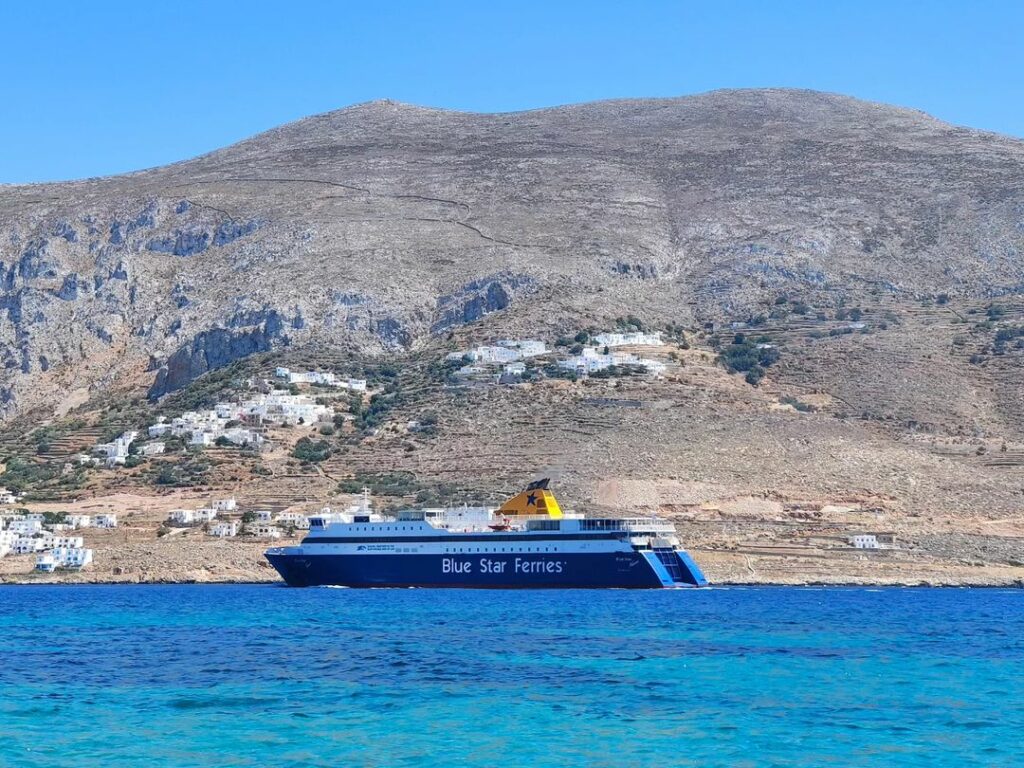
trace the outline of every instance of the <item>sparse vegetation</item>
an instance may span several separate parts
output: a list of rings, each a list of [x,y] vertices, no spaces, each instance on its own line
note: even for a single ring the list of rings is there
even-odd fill
[[[198,453],[188,453],[183,459],[175,461],[160,461],[157,466],[146,471],[151,473],[152,481],[158,485],[178,487],[189,487],[201,485],[205,482],[205,477],[212,465],[210,461]]]
[[[330,444],[325,440],[321,440],[315,441],[308,437],[302,437],[296,444],[291,454],[295,458],[302,462],[310,462],[317,463],[325,460],[330,457],[332,450]]]
[[[780,399],[781,403],[792,407],[797,411],[805,413],[813,412],[817,409],[812,405],[805,403],[794,397],[790,396],[785,396]]]
[[[341,482],[338,487],[339,492],[352,494],[361,493],[364,487],[369,489],[372,494],[390,496],[408,496],[420,491],[422,487],[413,474],[408,472],[388,472],[386,473],[357,473],[353,478]]]
[[[645,326],[642,320],[631,314],[624,317],[620,317],[616,319],[616,327],[625,331],[635,331],[642,332],[645,330]]]
[[[765,374],[765,370],[779,360],[779,352],[777,348],[771,345],[768,336],[761,336],[756,339],[751,338],[742,333],[738,333],[734,335],[733,343],[723,348],[720,352],[720,359],[730,373],[746,373],[745,380],[752,385],[757,386]]]

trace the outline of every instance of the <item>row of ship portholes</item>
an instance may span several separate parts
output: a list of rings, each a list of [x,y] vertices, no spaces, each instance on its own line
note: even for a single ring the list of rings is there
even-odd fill
[[[529,553],[558,552],[558,547],[546,547],[542,548],[538,547],[517,549],[513,548],[465,548],[445,547],[445,554],[467,554],[510,553],[516,554]]]

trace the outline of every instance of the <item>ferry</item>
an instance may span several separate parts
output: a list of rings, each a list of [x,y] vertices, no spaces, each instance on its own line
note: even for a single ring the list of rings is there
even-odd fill
[[[299,546],[269,548],[266,558],[289,586],[504,588],[675,588],[707,586],[707,580],[693,559],[680,545],[673,524],[657,518],[592,518],[562,510],[549,487],[549,478],[536,481],[496,509],[478,507],[408,510],[385,516],[372,510],[366,491],[362,503],[345,513],[325,512],[310,518],[310,531]]]

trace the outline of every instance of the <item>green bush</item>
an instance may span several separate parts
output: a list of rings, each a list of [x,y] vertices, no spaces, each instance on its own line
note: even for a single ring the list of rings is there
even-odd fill
[[[733,343],[721,350],[720,357],[727,370],[731,373],[743,372],[748,373],[753,371],[747,378],[748,383],[756,384],[763,377],[765,368],[769,367],[778,361],[780,354],[776,347],[766,346],[759,348],[759,344],[764,344],[768,342],[754,340],[738,332],[734,337]],[[768,337],[759,337],[763,339]]]
[[[308,437],[303,437],[298,441],[291,454],[295,458],[303,462],[320,462],[325,460],[330,457],[332,451],[329,443],[324,440],[314,441]]]
[[[0,484],[16,492],[24,492],[52,481],[60,475],[62,468],[54,463],[44,463],[38,464],[19,457],[13,457],[8,460],[5,470],[0,476]]]

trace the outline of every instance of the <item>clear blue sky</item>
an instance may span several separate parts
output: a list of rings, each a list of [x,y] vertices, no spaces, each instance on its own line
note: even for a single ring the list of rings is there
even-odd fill
[[[504,111],[615,97],[676,96],[720,88],[778,86],[819,89],[918,108],[952,122],[1024,137],[1024,2],[876,2],[774,2],[646,2],[590,0],[586,2],[473,0],[468,2],[358,2],[135,0],[131,2],[8,0],[0,7],[0,182],[22,182],[104,175],[159,165],[209,151],[284,122],[366,100],[386,97],[419,104],[467,110]]]

